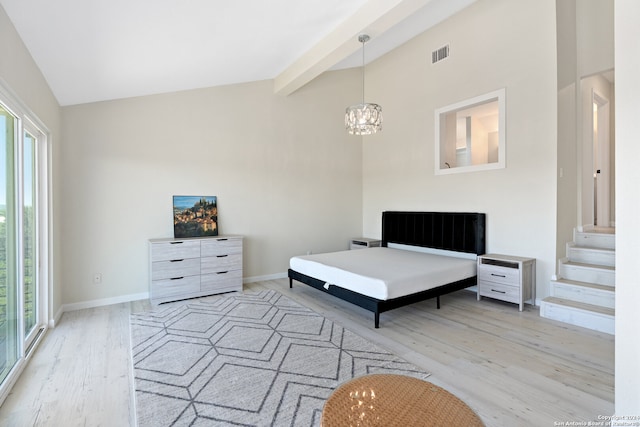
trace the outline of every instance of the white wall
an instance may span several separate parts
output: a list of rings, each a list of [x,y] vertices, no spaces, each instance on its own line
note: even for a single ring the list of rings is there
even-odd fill
[[[615,375],[615,411],[617,416],[627,415],[637,417],[629,421],[637,423],[640,412],[640,343],[637,330],[640,323],[640,264],[637,257],[640,252],[640,228],[638,222],[638,212],[640,212],[640,197],[638,192],[640,148],[638,137],[640,133],[640,102],[640,86],[638,79],[640,72],[640,28],[637,23],[640,12],[640,3],[636,0],[615,0],[615,46],[617,54],[615,59],[616,81],[615,91],[616,103],[616,286],[616,308]]]
[[[53,189],[55,195],[57,191],[56,172],[58,164],[61,140],[61,110],[46,81],[13,26],[4,9],[0,5],[0,77],[26,106],[50,131],[49,139],[52,149]],[[48,304],[50,318],[57,313],[62,304],[62,278],[60,266],[60,251],[58,227],[60,200],[54,197],[52,201],[52,212],[51,225],[53,229],[53,254],[51,277],[52,281]]]
[[[566,255],[566,243],[573,240],[573,230],[582,222],[578,215],[578,205],[581,201],[581,194],[578,190],[577,127],[577,61],[576,0],[556,0],[557,55],[558,79],[558,123],[557,174],[558,178],[556,252],[559,258]]]
[[[556,143],[557,99],[555,1],[480,0],[451,18],[386,55],[367,68],[367,101],[381,103],[385,120],[383,133],[364,138],[364,177],[363,186],[364,234],[373,237],[380,235],[380,213],[385,210],[470,211],[487,213],[487,250],[493,252],[533,257],[537,258],[537,298],[548,296],[548,281],[555,272],[556,252]],[[495,90],[506,87],[506,169],[434,176],[434,109]],[[450,43],[451,57],[435,65],[430,64],[430,52],[446,44]]]
[[[614,10],[614,0],[575,0],[576,18],[576,28],[577,72],[579,77],[583,77],[607,70],[611,70],[614,65],[614,53],[611,48],[614,44],[614,34],[612,26]],[[568,0],[558,0],[564,2]]]
[[[67,304],[144,293],[148,288],[147,239],[173,236],[172,195],[213,195],[218,197],[220,233],[244,235],[244,275],[246,280],[286,273],[289,257],[299,254],[346,249],[349,238],[360,234],[362,229],[361,138],[350,136],[344,130],[343,120],[344,108],[358,98],[358,69],[325,74],[292,95],[284,97],[273,94],[273,82],[267,81],[75,106],[62,108],[65,140],[61,170],[63,209],[62,225],[65,281],[64,300]],[[103,285],[92,284],[93,273],[103,273]]]

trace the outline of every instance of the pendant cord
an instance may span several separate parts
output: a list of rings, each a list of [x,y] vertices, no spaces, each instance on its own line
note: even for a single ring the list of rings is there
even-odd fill
[[[362,44],[362,104],[366,103],[365,102],[365,45],[366,41],[363,41]]]

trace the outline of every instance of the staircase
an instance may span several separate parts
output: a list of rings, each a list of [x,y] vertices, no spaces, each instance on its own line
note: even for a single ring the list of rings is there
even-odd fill
[[[567,244],[566,258],[559,259],[558,275],[550,284],[550,296],[542,300],[540,307],[540,316],[614,335],[615,329],[615,233],[613,228],[597,228],[587,231],[580,232],[574,229],[574,241]]]

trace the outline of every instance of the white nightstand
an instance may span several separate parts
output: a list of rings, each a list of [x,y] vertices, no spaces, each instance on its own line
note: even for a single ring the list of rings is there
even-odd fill
[[[356,238],[351,238],[349,247],[351,250],[356,249],[362,249],[374,247],[381,247],[381,240],[361,237]]]
[[[522,311],[524,302],[530,300],[531,304],[535,305],[535,259],[522,257],[494,254],[486,254],[477,257],[477,299],[480,300],[482,296],[519,304],[520,311]]]

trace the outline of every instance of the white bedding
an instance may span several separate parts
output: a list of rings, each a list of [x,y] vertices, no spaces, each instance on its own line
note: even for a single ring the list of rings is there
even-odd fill
[[[381,247],[293,257],[290,261],[290,268],[300,273],[326,282],[328,286],[337,286],[381,300],[387,300],[433,288],[449,283],[476,276],[476,261],[474,260],[416,252],[408,250]]]

